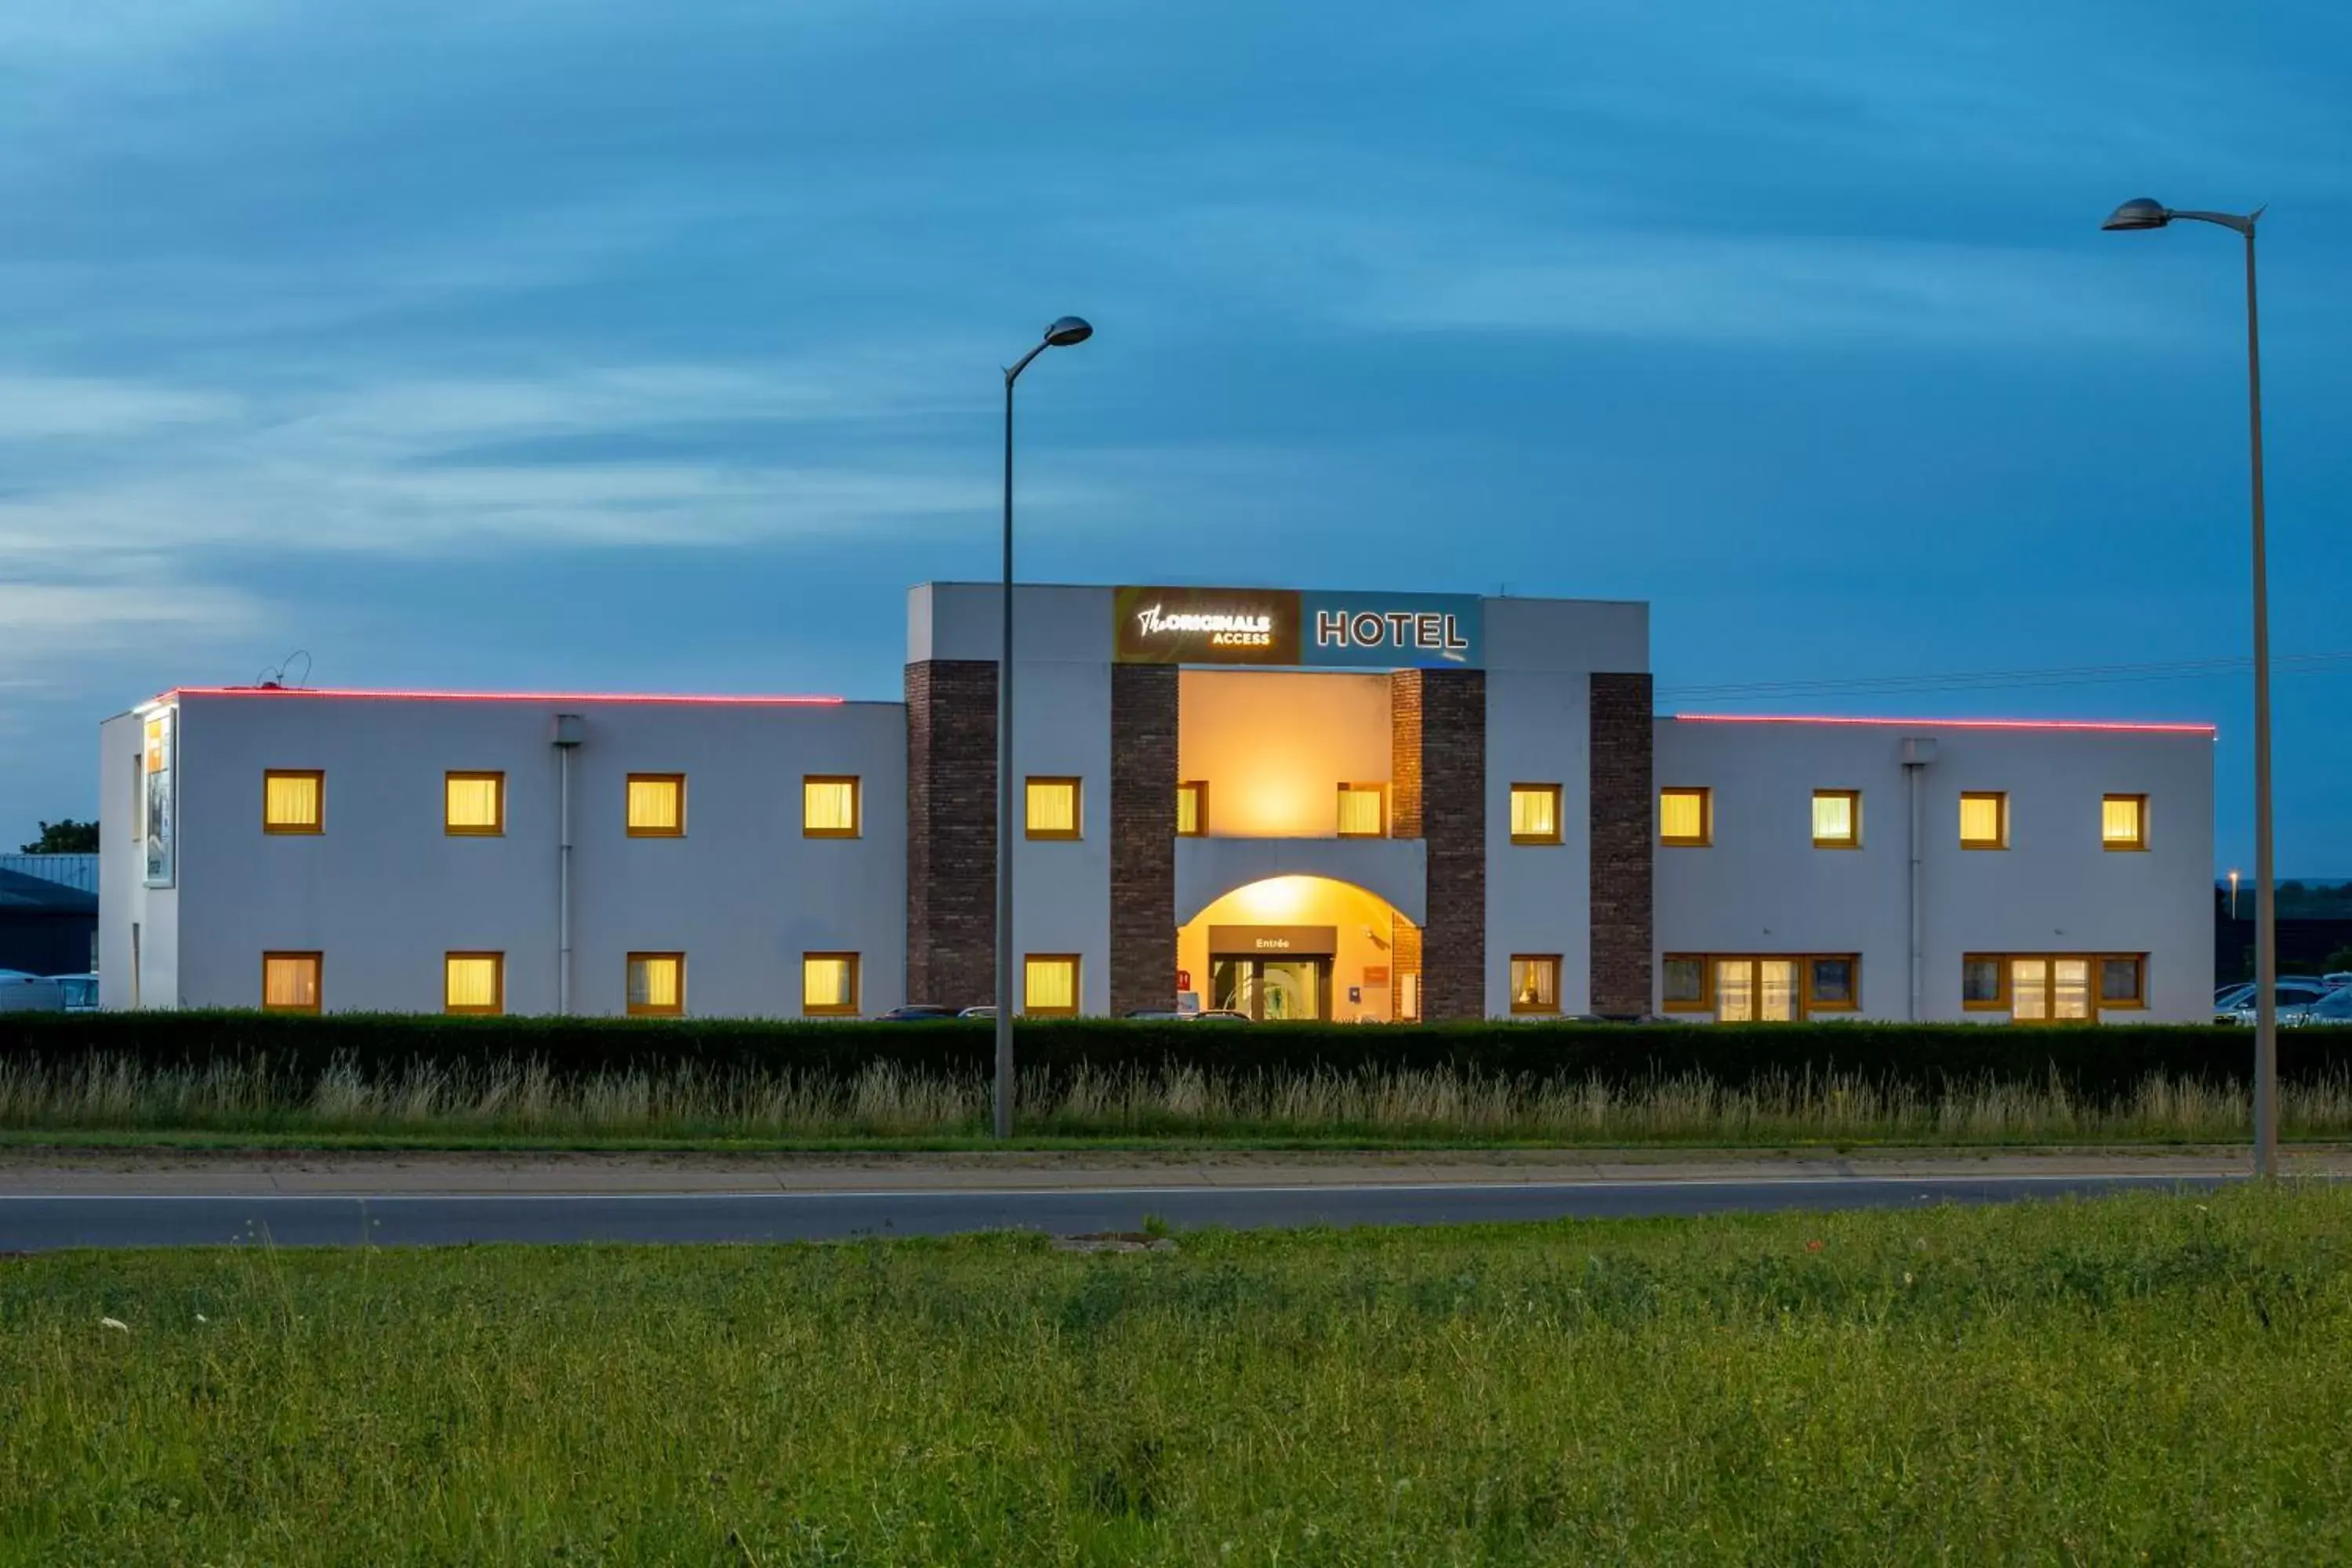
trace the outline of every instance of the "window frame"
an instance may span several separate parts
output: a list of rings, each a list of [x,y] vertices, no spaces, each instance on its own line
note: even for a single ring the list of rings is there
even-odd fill
[[[507,823],[507,775],[504,770],[446,770],[444,784],[444,837],[505,837]],[[478,782],[486,780],[495,784],[495,820],[490,826],[452,824],[449,819],[448,787],[456,782]]]
[[[1990,952],[1965,952],[1962,955],[1961,1005],[1964,1011],[1983,1012],[2009,1012],[2011,1007],[2010,953]],[[1973,1000],[1967,996],[1967,969],[1971,963],[1988,963],[1993,965],[1996,980],[1995,996],[1988,1000]]]
[[[2149,847],[2149,796],[2146,794],[2110,792],[2102,795],[2100,837],[2103,849],[2108,852],[2147,852]],[[2129,841],[2109,839],[2105,830],[2106,809],[2112,804],[2126,801],[2134,803],[2136,836]]]
[[[1693,1014],[1712,1013],[1714,1009],[1713,963],[1710,956],[1703,953],[1675,952],[1661,955],[1660,1004],[1662,1012]],[[1689,962],[1697,966],[1700,980],[1699,995],[1696,1000],[1676,1000],[1666,996],[1663,972],[1665,963]]]
[[[2145,1011],[2147,1007],[2147,955],[2144,953],[2107,952],[2089,955],[2096,967],[2092,997],[2095,1015],[2107,1011]],[[2105,964],[2116,962],[2128,962],[2134,966],[2135,993],[2128,999],[2110,1000],[2105,996]]]
[[[684,1016],[686,1009],[687,968],[685,952],[681,951],[629,952],[625,958],[624,995],[625,1015],[631,1016],[673,1017]],[[668,1005],[641,1004],[630,999],[630,971],[641,963],[667,959],[676,965],[675,1003]]]
[[[268,768],[264,770],[264,787],[261,816],[263,832],[270,836],[320,836],[324,833],[325,796],[324,789],[325,769]],[[315,787],[315,820],[309,824],[274,824],[269,817],[269,784],[278,779],[309,779]],[[140,804],[140,815],[144,818],[143,773],[142,778],[142,795]]]
[[[260,1010],[266,1013],[280,1013],[318,1016],[323,1010],[323,952],[318,950],[267,950],[261,955]],[[272,961],[308,961],[310,966],[311,987],[315,1000],[310,1005],[273,1005],[268,1000],[269,968]]]
[[[503,951],[474,950],[448,950],[444,954],[444,1005],[442,1011],[445,1016],[502,1016],[506,1012],[505,954]],[[492,962],[495,995],[493,1003],[487,1006],[453,1005],[449,1000],[448,984],[448,965],[451,960],[484,959]]]
[[[1026,1017],[1077,1016],[1083,1003],[1083,955],[1073,952],[1030,952],[1024,954],[1022,973],[1020,1015]],[[1029,967],[1039,963],[1065,963],[1069,966],[1071,1003],[1066,1006],[1034,1006],[1030,1000]]]
[[[1963,790],[1958,795],[1961,816],[1958,843],[1963,851],[2007,851],[2011,847],[2011,819],[2008,790],[1974,791]],[[1971,801],[1991,801],[1997,812],[1995,836],[1990,839],[1972,839],[1968,836],[1966,825],[1966,807]]]
[[[1863,791],[1857,788],[1816,788],[1811,791],[1809,809],[1813,818],[1812,847],[1817,849],[1858,850],[1863,847]],[[1850,831],[1845,837],[1823,837],[1819,831],[1819,806],[1824,799],[1843,799],[1848,803]]]
[[[1022,802],[1024,837],[1030,840],[1058,842],[1083,840],[1085,791],[1081,775],[1024,775]],[[1034,822],[1032,793],[1038,785],[1067,785],[1070,792],[1070,828],[1038,828]]]
[[[1358,840],[1382,839],[1391,837],[1391,800],[1389,781],[1361,782],[1339,781],[1335,787],[1335,837]],[[1359,792],[1374,795],[1379,805],[1379,830],[1371,833],[1348,831],[1345,826],[1346,814],[1343,803],[1346,796]]]
[[[1516,802],[1519,794],[1542,795],[1549,797],[1552,829],[1548,835],[1522,834],[1514,829],[1508,837],[1514,846],[1559,846],[1564,844],[1564,789],[1559,783],[1522,783],[1510,784],[1507,804],[1510,816],[1507,820],[1515,824],[1517,819]]]
[[[687,773],[681,773],[632,772],[625,775],[624,807],[625,836],[633,838],[681,838],[687,836],[688,808]],[[676,824],[671,826],[639,826],[629,820],[630,796],[638,784],[668,783],[674,787],[676,802]]]
[[[1209,817],[1209,783],[1205,780],[1181,780],[1176,787],[1179,808],[1173,836],[1179,837],[1202,837],[1207,836]],[[1194,825],[1189,831],[1181,826],[1181,801],[1189,791],[1194,797]]]
[[[1801,965],[1801,1007],[1802,1017],[1808,1019],[1820,1013],[1858,1013],[1861,1009],[1860,954],[1855,952],[1815,952],[1802,955],[1800,961]],[[1815,988],[1814,964],[1823,962],[1844,963],[1848,967],[1847,997],[1842,1001],[1822,1001]]]
[[[863,999],[862,955],[858,952],[824,950],[803,952],[802,994],[801,1016],[815,1017],[859,1016]],[[811,1003],[808,993],[808,966],[811,962],[836,961],[846,963],[849,999],[845,1004]]]
[[[862,775],[820,774],[803,774],[803,837],[812,838],[851,839],[862,837],[863,823]],[[810,825],[808,815],[808,790],[813,785],[836,785],[846,784],[850,792],[850,826],[845,828],[814,827]],[[680,818],[683,823],[683,786],[681,783],[681,803]]]
[[[1712,786],[1661,786],[1657,789],[1657,837],[1660,847],[1712,847],[1713,816]],[[1696,795],[1698,801],[1700,826],[1697,836],[1669,836],[1664,830],[1664,804],[1668,795]]]
[[[1515,985],[1510,987],[1509,1010],[1513,1016],[1559,1016],[1561,1013],[1561,995],[1563,971],[1563,955],[1556,953],[1513,953],[1508,956],[1507,965],[1541,964],[1549,965],[1551,1002],[1548,1005],[1538,1003],[1521,1004]],[[1507,966],[1507,985],[1510,970]]]

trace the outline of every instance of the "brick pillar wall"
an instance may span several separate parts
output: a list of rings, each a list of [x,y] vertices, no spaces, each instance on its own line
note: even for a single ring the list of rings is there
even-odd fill
[[[1590,691],[1590,830],[1591,1007],[1598,1015],[1647,1014],[1653,1006],[1653,682],[1648,673],[1593,673]]]
[[[1178,672],[1172,666],[1114,665],[1111,671],[1109,999],[1114,1016],[1134,1008],[1172,1006],[1175,993],[1174,842],[1178,763]]]
[[[1391,833],[1423,839],[1427,855],[1427,917],[1420,934],[1423,1016],[1427,1020],[1475,1019],[1486,1016],[1486,692],[1483,670],[1415,670],[1391,676]]]
[[[930,660],[906,666],[908,738],[908,1001],[961,1007],[995,1001],[993,969],[995,854],[997,672],[994,661]]]
[[[1403,1009],[1407,976],[1412,977],[1417,988],[1422,973],[1421,930],[1400,914],[1391,918],[1391,989],[1392,1018],[1404,1022],[1408,1016]],[[1418,1018],[1420,1001],[1416,994],[1414,1017]]]

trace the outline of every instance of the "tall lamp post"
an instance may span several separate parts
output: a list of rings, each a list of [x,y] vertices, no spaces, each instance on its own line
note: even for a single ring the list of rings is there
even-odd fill
[[[997,838],[996,848],[994,1133],[999,1140],[1012,1137],[1014,1095],[1013,1018],[1015,1009],[1013,920],[1013,849],[1015,827],[1015,783],[1013,754],[1013,432],[1014,385],[1022,372],[1047,348],[1080,344],[1092,335],[1091,324],[1073,315],[1057,319],[1045,329],[1039,342],[1003,373],[1005,396],[1001,626],[997,726]]]
[[[2168,208],[2150,198],[2138,198],[2121,205],[2102,226],[2107,232],[2161,229],[2176,219],[2207,222],[2231,229],[2244,237],[2245,248],[2252,494],[2252,558],[2254,685],[2256,947],[2256,1054],[2254,1100],[2254,1165],[2258,1177],[2274,1175],[2277,1157],[2275,973],[2276,962],[2271,764],[2270,668],[2258,320],[2256,299],[2255,228],[2263,208],[2244,216]]]

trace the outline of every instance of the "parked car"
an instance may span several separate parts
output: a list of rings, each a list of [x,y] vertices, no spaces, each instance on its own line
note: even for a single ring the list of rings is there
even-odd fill
[[[951,1020],[959,1016],[954,1009],[940,1005],[909,1004],[892,1008],[878,1016],[877,1021],[901,1022],[914,1022]]]
[[[2255,991],[2252,982],[2236,982],[2217,987],[2214,998],[2214,1005],[2217,1013],[2233,1011],[2251,998]]]
[[[970,1019],[994,1019],[997,1015],[997,1008],[992,1005],[981,1005],[964,1008],[956,1016],[961,1018]]]
[[[2352,985],[2333,990],[2317,1002],[2291,1016],[2282,1015],[2280,1021],[2283,1026],[2335,1026],[2352,1025]]]
[[[93,973],[50,975],[62,991],[64,1010],[70,1012],[91,1012],[99,1009],[99,976]]]
[[[1163,1008],[1135,1008],[1122,1014],[1121,1017],[1126,1020],[1172,1021],[1187,1019],[1194,1015],[1178,1009]]]
[[[2329,972],[2322,976],[2322,983],[2332,992],[2352,986],[2352,971]]]
[[[2301,1015],[2330,994],[2314,979],[2299,978],[2292,980],[2283,979],[2277,983],[2273,994],[2276,1016],[2283,1022]],[[2217,1015],[2217,1022],[2230,1022],[2251,1026],[2257,1021],[2253,987],[2248,986],[2246,998],[2236,1008]]]
[[[61,1011],[65,1006],[63,988],[57,981],[19,972],[0,972],[0,1012]]]
[[[1254,1022],[1247,1014],[1236,1009],[1208,1009],[1191,1016],[1192,1022],[1248,1023]]]

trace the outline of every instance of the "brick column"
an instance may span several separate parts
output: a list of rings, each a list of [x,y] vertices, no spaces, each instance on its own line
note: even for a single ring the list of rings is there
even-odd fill
[[[1430,1021],[1480,1018],[1486,1015],[1486,694],[1483,670],[1412,670],[1391,675],[1391,831],[1396,837],[1423,838],[1427,855],[1427,918],[1421,930],[1422,1016]]]
[[[1590,834],[1591,1007],[1595,1014],[1616,1016],[1646,1014],[1653,1007],[1653,678],[1647,673],[1593,673],[1590,679]]]
[[[993,1001],[997,671],[993,660],[930,660],[907,665],[908,782],[907,822],[908,897],[907,1000],[960,1007]]]
[[[1111,669],[1109,997],[1114,1016],[1135,1008],[1172,1006],[1175,994],[1174,841],[1178,763],[1178,670],[1169,666],[1114,665]]]

